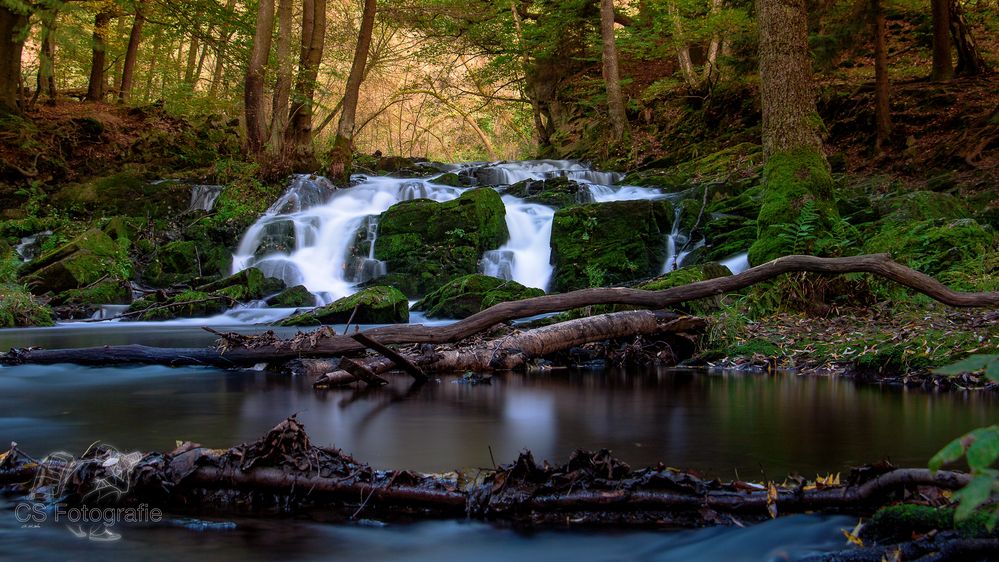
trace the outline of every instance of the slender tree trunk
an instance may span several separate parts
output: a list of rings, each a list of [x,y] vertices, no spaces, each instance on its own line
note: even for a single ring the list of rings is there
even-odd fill
[[[724,42],[721,36],[715,32],[709,44],[706,61],[702,73],[702,83],[710,85],[720,72],[717,63],[718,55],[721,50]],[[711,0],[711,11],[712,15],[716,15],[720,13],[722,6],[722,0]]]
[[[244,110],[247,132],[247,140],[249,151],[255,155],[261,152],[267,133],[263,108],[263,90],[266,64],[270,50],[275,14],[274,0],[260,0],[257,15],[255,33],[252,46],[249,64],[245,77],[244,100]]]
[[[963,8],[958,0],[949,0],[949,22],[951,34],[958,56],[956,75],[975,76],[989,73],[989,69],[979,51],[975,40],[971,33],[965,18]]]
[[[933,63],[931,79],[938,82],[949,81],[953,76],[953,69],[951,56],[949,20],[950,0],[931,0],[933,28]]]
[[[613,0],[601,0],[601,25],[603,72],[606,90],[609,115],[614,141],[620,141],[627,133],[628,125],[620,82],[618,66],[618,59],[614,29],[614,7]]]
[[[184,82],[192,91],[197,79],[195,73],[197,59],[200,49],[200,26],[196,26],[192,34],[190,43],[187,54],[184,77]]]
[[[293,4],[292,0],[279,0],[277,14],[278,21],[277,74],[272,101],[272,118],[270,139],[268,149],[272,156],[279,158],[284,154],[284,141],[289,119],[288,111],[291,89],[292,74],[291,55],[292,15]]]
[[[881,0],[871,0],[872,18],[874,41],[875,65],[875,116],[876,126],[875,153],[882,153],[886,148],[892,127],[890,111],[888,67],[886,19]]]
[[[209,90],[208,97],[214,99],[218,93],[222,78],[224,66],[224,46],[228,42],[232,35],[232,25],[225,25],[221,28],[228,30],[224,33],[220,33],[219,39],[215,46],[215,58],[211,84]],[[232,15],[235,8],[235,0],[228,0],[226,6],[226,11],[228,15]]]
[[[144,103],[149,101],[152,95],[152,89],[156,71],[157,69],[157,62],[161,52],[162,47],[161,40],[154,34],[154,38],[151,39],[153,46],[153,50],[148,71],[143,97],[143,101]]]
[[[315,167],[312,145],[313,133],[312,120],[316,83],[324,49],[327,24],[326,8],[327,4],[326,0],[304,0],[304,4],[299,69],[289,114],[289,126],[286,133],[289,149],[295,152],[295,165],[302,167]]]
[[[48,99],[47,104],[54,106],[57,95],[54,76],[54,70],[55,48],[54,37],[57,15],[56,10],[42,12],[41,16],[42,30],[42,40],[39,64],[37,89],[35,99],[44,92]]]
[[[117,97],[120,91],[122,72],[122,57],[116,57],[111,66],[111,70],[110,87],[112,96]],[[116,19],[114,37],[120,37],[124,36],[126,23],[124,17],[118,16]]]
[[[91,67],[86,98],[87,101],[102,101],[106,92],[106,74],[105,70],[106,60],[106,42],[108,27],[112,18],[112,12],[102,11],[96,14],[94,22],[93,41],[93,49]]]
[[[340,183],[347,183],[351,172],[351,161],[353,150],[353,136],[360,86],[363,78],[372,36],[376,9],[376,0],[365,0],[359,34],[350,72],[344,94],[344,101],[332,150],[329,174],[334,180]]]
[[[133,86],[135,68],[142,31],[145,21],[144,9],[145,7],[145,0],[143,0],[136,5],[136,11],[133,24],[130,35],[122,71],[121,85],[119,91],[119,95],[118,99],[119,103],[127,103],[131,95],[131,91]]]

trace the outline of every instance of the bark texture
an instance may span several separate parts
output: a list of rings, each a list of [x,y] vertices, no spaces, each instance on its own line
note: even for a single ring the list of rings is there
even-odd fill
[[[360,86],[363,79],[372,37],[377,5],[376,0],[365,0],[357,43],[344,93],[342,108],[332,151],[329,175],[341,184],[348,182],[351,171],[350,162],[353,150],[353,137]]]
[[[614,27],[614,7],[613,0],[600,0],[602,51],[602,68],[606,91],[608,107],[608,114],[614,141],[621,141],[627,132],[628,125],[623,96],[620,84],[618,58]]]
[[[287,130],[288,143],[291,150],[295,151],[297,162],[311,164],[314,159],[312,147],[313,131],[312,122],[315,90],[318,73],[324,49],[327,23],[326,10],[326,0],[305,0],[303,6],[302,35],[300,54],[299,70],[289,115],[290,124]]]
[[[819,134],[821,123],[815,104],[807,34],[806,0],[756,0],[757,15],[760,32],[760,67],[763,131],[763,148],[766,156],[805,149],[821,153],[822,144]]]
[[[932,54],[933,52],[931,80],[939,82],[952,80],[953,75],[953,67],[951,53],[949,16],[951,0],[931,0],[933,35]]]
[[[976,76],[988,74],[990,70],[980,52],[964,16],[964,10],[959,0],[949,0],[949,23],[951,34],[957,53],[957,66],[955,70],[956,74],[967,76]]]
[[[890,112],[890,87],[888,74],[887,38],[886,19],[881,0],[871,0],[873,34],[874,38],[875,70],[875,116],[876,126],[875,153],[881,153],[886,149],[892,128]]]
[[[291,58],[291,45],[293,6],[292,0],[278,0],[278,8],[277,12],[278,26],[277,63],[277,77],[272,98],[272,119],[268,149],[272,156],[280,158],[284,155],[284,140],[289,119],[288,108],[291,92],[292,71]]]
[[[244,98],[244,110],[247,132],[247,142],[249,151],[253,154],[259,154],[267,137],[267,131],[263,106],[263,90],[266,65],[271,46],[275,12],[274,0],[260,0],[258,8],[254,38],[245,79]]]
[[[136,11],[133,24],[130,35],[122,70],[121,84],[118,98],[120,103],[124,103],[128,102],[132,91],[135,66],[137,60],[138,50],[145,21],[144,9],[145,7],[145,1],[136,4]]]
[[[107,86],[106,81],[106,41],[108,30],[113,14],[108,11],[101,11],[96,14],[94,22],[94,29],[92,37],[93,47],[91,67],[86,98],[87,101],[102,101],[106,93]]]
[[[23,31],[29,20],[28,14],[20,11],[16,11],[4,4],[0,8],[0,113],[19,113],[19,94],[21,75],[21,60],[25,37]]]

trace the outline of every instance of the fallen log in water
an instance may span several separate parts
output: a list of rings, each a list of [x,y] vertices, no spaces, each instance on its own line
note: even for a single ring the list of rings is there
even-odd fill
[[[293,416],[279,424],[260,440],[221,451],[186,443],[173,452],[123,455],[110,449],[93,449],[83,458],[69,461],[64,457],[36,464],[14,448],[0,460],[0,484],[24,483],[21,492],[89,506],[102,500],[95,494],[118,482],[117,490],[128,490],[112,499],[130,504],[146,504],[207,514],[249,510],[293,512],[317,508],[349,518],[369,517],[400,518],[457,517],[531,524],[614,523],[684,526],[758,521],[784,514],[820,510],[863,512],[901,497],[918,486],[952,490],[967,484],[971,477],[961,473],[920,469],[896,469],[886,463],[854,470],[845,484],[720,482],[662,466],[634,470],[605,451],[573,453],[565,465],[537,464],[529,452],[495,470],[475,469],[442,474],[423,474],[405,470],[377,471],[338,450],[313,446],[301,425]],[[31,473],[49,471],[32,486]]]
[[[742,289],[786,273],[805,272],[825,274],[870,273],[894,281],[950,306],[961,307],[999,307],[999,292],[966,293],[953,291],[933,278],[891,260],[887,253],[835,258],[824,258],[800,255],[781,257],[733,276],[717,278],[658,291],[621,288],[592,288],[501,303],[452,324],[443,326],[405,325],[384,326],[367,330],[363,333],[383,345],[415,343],[437,344],[455,342],[484,331],[497,324],[545,313],[558,312],[591,305],[623,305],[659,309],[684,302]],[[228,342],[224,353],[211,349],[194,350],[190,349],[177,350],[150,348],[142,346],[113,346],[68,350],[21,349],[0,356],[0,364],[41,364],[64,363],[91,364],[152,363],[174,365],[206,364],[229,366],[251,364],[268,361],[284,361],[302,357],[325,357],[363,351],[366,346],[351,337],[321,329],[292,339],[238,337]]]

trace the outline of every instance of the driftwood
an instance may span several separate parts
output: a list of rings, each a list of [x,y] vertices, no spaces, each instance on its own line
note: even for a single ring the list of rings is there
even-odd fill
[[[459,473],[423,474],[410,471],[377,471],[338,450],[313,446],[300,423],[292,416],[257,441],[221,451],[187,443],[172,452],[131,455],[92,449],[86,458],[35,463],[14,449],[6,454],[0,476],[0,484],[7,486],[22,482],[21,491],[56,495],[60,501],[86,503],[96,501],[94,493],[114,477],[129,483],[124,501],[213,513],[249,509],[297,511],[316,507],[355,518],[364,511],[364,517],[454,517],[541,524],[618,523],[681,526],[758,521],[784,514],[826,509],[861,513],[903,496],[920,485],[952,490],[968,484],[970,477],[963,473],[917,469],[897,469],[885,463],[854,470],[845,484],[717,482],[662,465],[636,470],[605,452],[576,451],[564,465],[538,465],[527,451],[514,462],[494,469],[471,469]],[[58,475],[65,487],[57,490],[32,490],[29,474],[42,468]],[[121,466],[128,459],[128,474],[121,475]]]
[[[647,311],[643,310],[611,313],[578,319],[516,333],[479,344],[453,349],[441,350],[429,346],[411,361],[428,371],[440,373],[468,371],[480,372],[517,370],[524,367],[527,361],[591,342],[640,335],[667,334],[679,334],[702,331],[707,324],[703,319],[662,311]],[[316,379],[315,386],[336,386],[353,382],[348,376],[354,372],[341,366],[341,370],[332,371]],[[376,359],[364,364],[373,373],[383,373],[395,368],[394,359]]]
[[[680,303],[742,289],[786,273],[807,272],[826,274],[871,273],[896,282],[950,306],[961,307],[999,307],[999,292],[966,293],[953,291],[933,278],[891,260],[887,253],[836,258],[825,258],[798,255],[781,257],[738,274],[656,291],[622,288],[593,288],[502,303],[447,326],[402,325],[384,326],[362,332],[382,344],[426,343],[438,344],[458,341],[488,329],[496,324],[545,313],[557,312],[585,306],[614,304],[659,309]],[[90,364],[155,363],[174,365],[206,364],[227,366],[253,364],[265,361],[281,361],[304,357],[327,357],[364,350],[365,346],[354,339],[327,331],[319,336],[300,337],[252,347],[229,347],[224,354],[212,349],[163,349],[140,346],[113,346],[68,350],[15,350],[0,357],[0,364],[34,363],[39,364],[66,363]]]

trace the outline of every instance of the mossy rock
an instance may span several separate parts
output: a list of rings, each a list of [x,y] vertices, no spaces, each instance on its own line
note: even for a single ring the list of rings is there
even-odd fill
[[[37,301],[34,296],[21,285],[10,283],[1,283],[0,288],[0,328],[53,326],[54,322],[52,311],[49,307]]]
[[[636,288],[652,291],[658,291],[716,278],[729,276],[733,273],[726,267],[716,262],[710,262],[681,268],[637,285]],[[680,304],[677,308],[686,312],[697,315],[703,315],[718,310],[721,297],[715,296],[695,300]]]
[[[22,266],[19,272],[22,280],[35,294],[56,293],[88,286],[104,278],[123,279],[130,276],[131,266],[127,256],[127,240],[121,239],[117,242],[102,230],[94,228],[87,231],[62,246],[51,251]]]
[[[267,306],[273,308],[292,308],[311,307],[316,304],[316,297],[303,285],[297,285],[286,289],[266,300]]]
[[[201,291],[186,291],[162,301],[158,301],[153,297],[147,297],[133,302],[128,309],[126,319],[134,321],[161,321],[182,318],[196,318],[213,316],[221,313],[230,308],[235,302],[232,298],[222,294],[213,294]],[[131,314],[141,312],[141,314]]]
[[[506,194],[531,202],[554,207],[562,207],[575,204],[592,203],[594,199],[587,186],[565,177],[556,177],[543,180],[526,180],[513,184],[505,190]]]
[[[544,295],[544,290],[527,287],[511,280],[504,280],[480,274],[472,274],[455,279],[427,295],[413,306],[413,310],[424,311],[429,318],[464,318],[502,302],[514,301]]]
[[[227,296],[237,301],[242,301],[260,299],[281,291],[286,288],[284,282],[279,279],[267,277],[258,269],[251,267],[222,279],[196,287],[197,291],[205,293],[213,293]]]
[[[199,255],[198,244],[192,241],[174,241],[157,248],[143,270],[142,275],[144,281],[155,287],[166,287],[192,278],[199,275]]]
[[[960,219],[949,221],[924,220],[912,223],[887,222],[883,224],[880,230],[864,244],[864,253],[890,253],[894,259],[928,275],[937,276],[968,261],[980,261],[986,254],[991,252],[995,242],[995,233],[983,227],[973,219]]]
[[[714,181],[725,181],[737,171],[746,176],[758,173],[763,163],[762,146],[752,143],[740,143],[676,165],[662,168],[651,167],[628,174],[622,182],[627,185],[658,187],[668,192],[678,192],[700,183]]]
[[[748,219],[734,215],[711,216],[702,230],[706,240],[703,258],[712,261],[721,261],[739,253],[747,251],[756,239],[758,229],[756,219]]]
[[[277,326],[312,326],[328,324],[339,324],[351,321],[356,324],[382,324],[405,323],[409,321],[409,307],[407,298],[400,290],[390,286],[375,286],[366,288],[353,295],[339,299],[328,305],[294,315],[278,322]]]
[[[908,222],[938,219],[955,219],[968,218],[972,215],[964,202],[959,198],[949,194],[930,191],[915,191],[886,197],[875,203],[875,208],[885,221]]]
[[[798,253],[823,254],[823,248],[831,239],[832,226],[840,220],[834,197],[834,183],[821,151],[809,149],[771,155],[764,169],[764,192],[763,205],[757,218],[758,236],[749,251],[749,260],[752,265],[758,265],[784,255]],[[794,237],[784,235],[788,228],[794,228],[802,219],[803,211],[809,207],[818,219],[811,226],[810,239],[803,248],[797,248]]]
[[[139,174],[125,172],[110,176],[99,178],[84,184],[68,184],[53,196],[53,202],[62,208],[73,209],[104,216],[119,215],[141,217],[168,218],[186,210],[190,202],[190,185],[174,181],[149,182]]]
[[[459,176],[457,173],[449,172],[428,180],[429,182],[434,184],[455,187],[463,187],[468,185],[468,181],[463,181],[462,176]]]
[[[53,298],[50,304],[55,305],[89,305],[112,304],[128,304],[132,302],[132,291],[128,282],[119,280],[107,280],[84,288],[65,291]]]
[[[674,214],[672,203],[665,200],[638,200],[573,206],[560,209],[554,216],[551,241],[554,268],[553,285],[556,291],[566,291],[588,287],[613,285],[621,282],[654,275],[660,272],[666,257],[666,237],[671,231]]]
[[[397,287],[409,296],[420,296],[442,285],[454,277],[477,272],[478,261],[483,252],[501,246],[509,237],[505,219],[505,208],[498,193],[490,188],[468,190],[455,200],[439,203],[425,198],[401,202],[391,207],[379,217],[378,237],[375,247],[375,258],[386,262],[389,274],[382,281]]]

